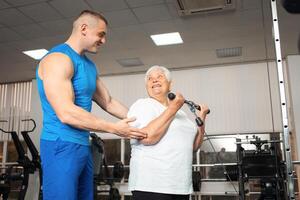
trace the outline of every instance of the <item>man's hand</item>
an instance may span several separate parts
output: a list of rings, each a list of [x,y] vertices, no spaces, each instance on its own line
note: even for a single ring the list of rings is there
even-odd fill
[[[117,127],[117,131],[116,134],[121,137],[135,139],[143,139],[147,137],[147,134],[140,129],[132,127],[128,124],[136,120],[134,117],[130,117],[132,118],[127,118],[119,121],[119,122],[116,123]]]

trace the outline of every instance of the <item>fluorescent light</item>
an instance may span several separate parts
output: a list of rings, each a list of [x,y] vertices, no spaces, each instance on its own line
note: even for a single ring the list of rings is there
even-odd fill
[[[151,38],[157,46],[168,45],[175,44],[179,44],[183,43],[183,41],[179,33],[178,32],[174,32],[172,33],[167,33],[163,34],[151,35]]]
[[[45,49],[35,49],[37,50],[33,50],[23,51],[23,53],[35,59],[36,60],[40,60],[43,56],[47,54],[49,52]]]

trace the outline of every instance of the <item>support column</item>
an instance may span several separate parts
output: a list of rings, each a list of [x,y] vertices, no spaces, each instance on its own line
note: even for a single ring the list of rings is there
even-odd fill
[[[291,151],[289,137],[289,127],[287,109],[286,100],[286,96],[284,80],[282,60],[280,42],[279,27],[278,22],[277,7],[276,0],[271,0],[272,19],[273,23],[273,37],[275,45],[276,59],[277,68],[279,84],[280,95],[281,105],[282,118],[283,134],[283,149],[285,157],[286,171],[286,184],[288,199],[291,200],[295,199],[294,188],[294,183],[293,176],[294,178],[292,159],[291,155]]]

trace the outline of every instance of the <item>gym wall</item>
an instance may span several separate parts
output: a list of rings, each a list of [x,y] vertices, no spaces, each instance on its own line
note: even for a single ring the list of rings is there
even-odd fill
[[[290,99],[289,104],[292,109],[288,110],[290,118],[291,124],[290,129],[293,134],[297,137],[294,138],[298,141],[295,143],[299,145],[297,145],[297,149],[298,155],[300,152],[300,132],[299,134],[300,128],[300,79],[299,81],[300,74],[300,70],[299,66],[300,60],[300,55],[292,55],[294,56],[289,56],[287,57],[287,61],[288,69],[287,67],[288,85]],[[293,142],[295,141],[290,141]]]
[[[173,92],[180,91],[186,99],[191,100],[198,103],[202,102],[208,104],[212,113],[208,116],[208,120],[206,128],[208,134],[222,134],[243,133],[266,132],[276,132],[281,131],[281,122],[279,96],[276,67],[274,63],[254,63],[250,64],[244,64],[228,66],[223,66],[172,71],[173,83]],[[147,97],[143,73],[142,74],[101,77],[109,89],[112,96],[120,100],[128,106],[139,98]],[[103,117],[108,120],[117,121],[111,117],[96,106],[93,106],[92,112],[99,117]],[[195,119],[185,105],[183,108],[192,119]]]

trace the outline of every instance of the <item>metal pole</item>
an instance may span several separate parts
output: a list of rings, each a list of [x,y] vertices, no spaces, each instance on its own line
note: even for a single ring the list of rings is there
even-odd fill
[[[238,173],[239,189],[239,200],[245,200],[245,194],[244,181],[245,183],[243,175],[242,160],[242,147],[240,143],[241,141],[242,140],[238,138],[236,139],[237,145],[236,153],[237,157],[238,169]]]
[[[280,42],[279,28],[278,21],[277,9],[276,0],[271,0],[272,19],[273,23],[273,34],[274,39],[276,56],[276,60],[278,75],[280,93],[281,105],[282,118],[283,134],[283,142],[285,158],[286,169],[287,185],[287,189],[288,199],[295,199],[294,187],[293,172],[293,166],[291,156],[291,151],[289,139],[289,127],[287,110],[286,101],[286,97],[284,81],[283,70],[281,51]]]

